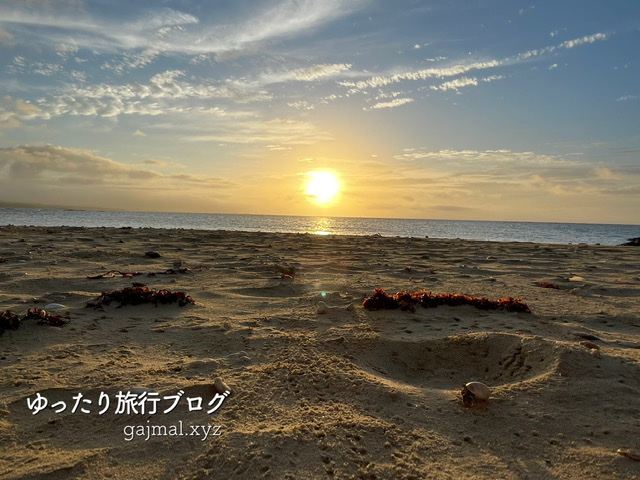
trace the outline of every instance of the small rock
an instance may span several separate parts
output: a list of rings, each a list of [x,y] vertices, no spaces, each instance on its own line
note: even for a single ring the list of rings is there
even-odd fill
[[[320,314],[324,314],[328,313],[329,309],[329,306],[323,301],[319,301],[317,305],[317,313]]]
[[[149,258],[160,258],[161,256],[161,254],[157,252],[153,251],[146,251],[144,255]]]

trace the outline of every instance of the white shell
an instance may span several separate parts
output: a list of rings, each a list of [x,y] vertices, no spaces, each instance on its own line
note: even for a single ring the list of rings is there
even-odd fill
[[[475,381],[466,384],[465,387],[467,390],[473,394],[475,400],[480,401],[485,401],[489,399],[491,392],[489,387],[483,383]]]
[[[225,394],[230,395],[232,392],[231,388],[223,381],[221,377],[216,377],[214,380],[214,387],[216,391],[220,394]]]

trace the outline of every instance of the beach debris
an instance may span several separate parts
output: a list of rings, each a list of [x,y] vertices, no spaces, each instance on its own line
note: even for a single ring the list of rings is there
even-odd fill
[[[473,407],[486,404],[491,394],[491,391],[489,387],[483,383],[475,381],[466,383],[461,392],[463,404],[467,407]]]
[[[21,323],[26,320],[33,319],[38,319],[37,324],[61,327],[70,322],[70,316],[68,315],[64,316],[52,314],[43,309],[38,307],[27,309],[27,312],[23,315],[18,314],[10,310],[7,310],[0,313],[0,334],[9,329],[14,330],[18,329]]]
[[[628,241],[620,245],[623,246],[640,246],[640,237],[636,237],[628,239]]]
[[[317,305],[317,310],[315,311],[319,314],[325,314],[329,312],[330,307],[323,301],[319,301]]]
[[[87,276],[86,279],[95,279],[112,278],[118,276],[126,278],[130,278],[136,276],[144,275],[144,272],[123,272],[119,270],[110,270],[110,271],[100,274],[92,276]],[[145,275],[152,277],[165,274],[169,275],[178,274],[184,274],[193,273],[190,267],[180,265],[176,266],[174,261],[174,268],[170,268],[166,270],[159,272],[150,272]],[[204,266],[199,266],[195,268],[202,269],[207,268]]]
[[[20,316],[14,312],[10,310],[6,310],[0,314],[0,334],[4,333],[5,330],[10,329],[14,330],[18,328],[20,324],[21,320]]]
[[[158,252],[154,251],[148,251],[143,255],[149,258],[160,258],[161,256],[162,255]]]
[[[544,281],[540,281],[535,284],[543,288],[558,289],[560,289],[561,288],[557,285],[549,282]]]
[[[572,275],[572,276],[568,278],[568,281],[573,282],[584,282],[585,280],[585,278],[581,276],[576,275]]]
[[[39,307],[35,307],[27,310],[26,314],[22,320],[33,319],[38,319],[37,325],[47,325],[52,326],[61,327],[70,321],[70,315],[63,316],[49,313],[46,310]]]
[[[276,271],[281,274],[281,278],[289,278],[293,279],[294,278],[296,273],[296,269],[294,266],[287,264],[277,264],[275,267]]]
[[[221,377],[215,377],[214,382],[214,389],[220,394],[224,394],[226,393],[231,394],[232,392],[231,388],[223,381]]]
[[[170,268],[162,272],[158,272],[158,274],[167,274],[171,275],[176,274],[185,274],[192,273],[190,268],[186,266],[181,266],[175,267],[174,265],[174,268]],[[149,276],[153,276],[156,274],[150,273]]]
[[[127,305],[134,305],[150,303],[155,305],[162,304],[177,303],[181,307],[189,303],[195,303],[194,299],[184,291],[171,291],[167,289],[150,289],[146,286],[131,286],[109,292],[102,292],[100,296],[93,301],[87,303],[86,307],[100,308],[104,305],[108,305],[112,302],[119,302],[118,308]]]
[[[615,451],[618,454],[626,457],[636,461],[640,461],[640,452],[627,449],[619,449]]]
[[[109,278],[113,277],[118,276],[129,278],[134,276],[138,276],[144,274],[141,272],[123,272],[119,270],[111,270],[100,275],[91,276],[87,276],[87,279],[96,279]]]
[[[600,348],[598,345],[591,341],[587,340],[582,340],[584,341],[580,341],[579,344],[591,350],[599,350]]]
[[[527,304],[523,303],[521,298],[504,297],[496,300],[456,293],[436,293],[426,290],[411,292],[406,290],[393,294],[388,294],[383,288],[376,288],[372,296],[364,300],[362,304],[365,309],[370,310],[400,309],[404,311],[415,311],[415,305],[419,304],[426,308],[433,308],[441,305],[454,306],[470,305],[482,310],[496,309],[513,312],[532,313]]]

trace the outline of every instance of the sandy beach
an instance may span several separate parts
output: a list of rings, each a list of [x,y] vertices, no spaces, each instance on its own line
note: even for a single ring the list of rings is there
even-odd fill
[[[23,315],[37,307],[68,321],[64,326],[39,325],[35,318],[25,319],[18,329],[7,329],[0,337],[0,479],[319,479],[524,479],[640,479],[640,250],[636,247],[482,242],[420,238],[353,237],[212,231],[10,226],[0,228],[0,310]],[[465,306],[368,311],[361,304],[377,288],[464,294],[490,298],[518,297],[532,309],[530,314]],[[196,303],[86,306],[104,293],[130,287],[135,282],[154,290],[185,291]],[[492,389],[489,402],[467,408],[461,400],[461,387],[471,381],[483,382]]]

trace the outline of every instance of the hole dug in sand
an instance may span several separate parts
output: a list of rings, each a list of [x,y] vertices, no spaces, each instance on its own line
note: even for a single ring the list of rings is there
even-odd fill
[[[383,383],[405,384],[412,387],[446,390],[458,390],[467,382],[475,380],[483,382],[490,386],[494,392],[501,387],[505,387],[547,377],[557,369],[559,358],[555,345],[539,338],[499,333],[473,333],[442,338],[416,341],[407,341],[372,339],[362,340],[354,359],[363,369],[376,376]]]

